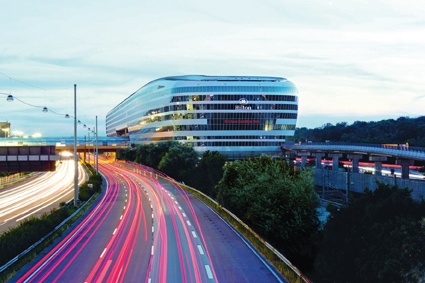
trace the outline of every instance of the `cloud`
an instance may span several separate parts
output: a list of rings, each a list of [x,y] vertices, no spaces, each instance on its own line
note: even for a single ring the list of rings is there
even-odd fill
[[[218,0],[213,2],[205,0],[145,1],[127,0],[120,2],[108,0],[97,2],[79,0],[43,3],[27,2],[1,1],[0,19],[2,42],[0,49],[0,71],[8,75],[0,77],[0,92],[13,94],[32,103],[44,105],[60,113],[73,112],[73,85],[77,84],[79,117],[93,125],[95,116],[99,117],[99,126],[103,134],[106,113],[139,88],[150,81],[160,77],[189,74],[224,75],[261,75],[286,77],[294,82],[300,90],[300,123],[305,116],[342,117],[346,114],[356,117],[378,114],[383,117],[400,114],[413,116],[423,113],[420,103],[411,103],[422,99],[425,88],[422,83],[425,45],[423,16],[425,5],[417,1],[400,2],[395,0],[359,1],[317,1],[295,0],[234,1]],[[51,134],[69,134],[68,123],[53,114],[40,113],[15,102],[1,107],[0,120],[7,119],[16,127],[29,129],[40,128]]]

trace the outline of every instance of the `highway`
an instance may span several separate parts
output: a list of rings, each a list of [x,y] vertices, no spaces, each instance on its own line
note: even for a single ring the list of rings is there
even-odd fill
[[[58,207],[61,202],[66,202],[73,198],[74,186],[74,162],[69,159],[63,159],[62,162],[57,164],[56,171],[40,173],[14,185],[8,186],[0,189],[0,233],[12,227],[16,226],[19,222],[32,216],[39,216],[44,213],[48,213],[53,208]],[[85,171],[79,165],[79,183],[84,182],[87,178]]]
[[[267,264],[239,234],[235,233],[232,228],[203,203],[178,187],[160,179],[140,166],[123,163],[109,163],[101,161],[99,169],[107,182],[102,195],[93,207],[58,243],[20,271],[11,281],[16,282],[173,282],[286,282],[274,269]]]

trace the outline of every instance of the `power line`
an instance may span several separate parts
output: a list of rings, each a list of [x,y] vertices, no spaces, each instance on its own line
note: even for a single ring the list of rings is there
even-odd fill
[[[12,78],[4,73],[2,72],[0,72],[0,74],[1,74],[10,79],[11,80],[21,83],[25,85],[39,89],[45,90],[46,92],[46,89],[41,87],[36,86],[25,82],[23,81],[17,80],[13,78]]]

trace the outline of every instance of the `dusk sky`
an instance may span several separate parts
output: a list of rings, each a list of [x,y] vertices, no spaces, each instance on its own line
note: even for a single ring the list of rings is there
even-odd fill
[[[0,0],[0,121],[10,121],[12,130],[20,130],[29,135],[39,131],[43,136],[73,136],[73,120],[51,112],[43,113],[37,106],[46,107],[60,114],[73,115],[74,84],[77,84],[77,117],[87,126],[94,127],[96,114],[99,120],[99,135],[105,136],[105,115],[116,105],[149,81],[162,77],[191,74],[210,75],[243,75],[284,77],[294,82],[299,92],[299,110],[297,127],[316,128],[328,123],[363,121],[375,121],[403,116],[416,117],[425,114],[425,1],[413,0],[341,0],[337,1],[307,0],[222,0],[90,1],[12,1]],[[6,102],[9,93],[32,106],[16,101]],[[87,134],[87,130],[80,126],[78,136]]]

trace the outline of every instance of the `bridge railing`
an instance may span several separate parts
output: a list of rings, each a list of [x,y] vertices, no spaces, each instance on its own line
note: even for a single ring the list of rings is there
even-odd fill
[[[352,143],[311,143],[286,143],[281,147],[285,149],[314,150],[344,151],[362,152],[389,155],[404,158],[421,160],[425,160],[425,148],[419,147],[411,147],[406,144],[372,144],[362,143],[358,144]]]

